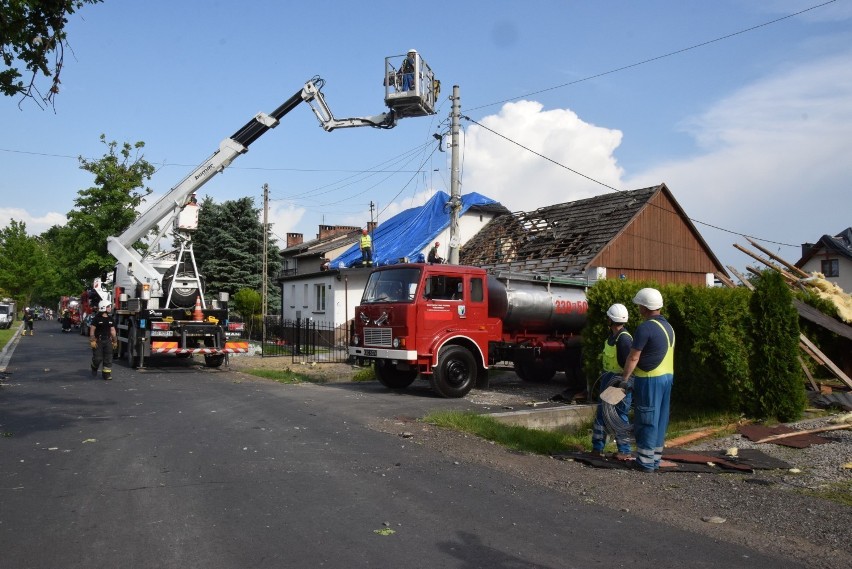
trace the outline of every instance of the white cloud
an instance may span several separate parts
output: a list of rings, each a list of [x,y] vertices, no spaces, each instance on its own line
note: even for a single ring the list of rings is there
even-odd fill
[[[8,208],[0,207],[0,227],[4,228],[7,227],[12,219],[26,224],[27,233],[30,235],[38,235],[55,225],[64,225],[67,221],[65,215],[57,212],[49,212],[40,216],[35,216],[31,214],[26,210],[19,208]]]
[[[699,156],[657,165],[628,179],[625,187],[638,188],[665,181],[690,217],[731,230],[790,245],[786,247],[770,244],[785,259],[794,262],[800,257],[800,243],[838,232],[852,224],[848,206],[852,164],[849,159],[852,147],[852,53],[846,53],[774,74],[744,88],[719,102],[702,114],[685,122],[684,127],[705,152]],[[699,229],[721,260],[739,257],[731,245],[736,242],[749,246],[741,237],[699,225]]]
[[[564,166],[614,187],[620,187],[621,168],[617,164],[613,153],[623,139],[620,131],[597,126],[585,122],[569,109],[544,110],[540,103],[532,101],[506,103],[497,115],[487,116],[479,122],[488,129],[475,125],[469,127],[462,147],[464,152],[463,193],[475,191],[498,201],[511,210],[530,210],[543,206],[580,199],[601,194],[602,186],[544,159],[488,130],[492,130]]]
[[[292,231],[303,217],[306,211],[304,208],[296,207],[292,203],[284,202],[271,202],[269,206],[268,217],[273,237],[277,237],[279,242],[278,245],[282,248],[286,247],[286,233]],[[262,223],[262,211],[259,217]],[[314,237],[306,237],[306,240]]]

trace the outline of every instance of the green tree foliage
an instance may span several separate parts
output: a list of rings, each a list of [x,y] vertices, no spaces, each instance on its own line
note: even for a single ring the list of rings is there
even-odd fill
[[[755,392],[750,401],[749,415],[760,418],[776,418],[781,421],[791,421],[799,418],[805,407],[806,401],[803,385],[803,375],[797,358],[799,333],[798,316],[792,304],[792,293],[779,272],[769,270],[763,272],[757,281],[755,291],[751,299],[750,308],[753,321],[752,335],[754,340],[754,347],[751,353],[751,367]]]
[[[594,381],[600,373],[600,358],[601,346],[608,333],[605,312],[611,304],[618,302],[627,306],[630,316],[627,328],[632,331],[640,322],[639,309],[631,302],[637,290],[645,286],[652,286],[661,290],[665,303],[662,312],[673,326],[676,336],[673,404],[698,411],[714,410],[744,413],[756,418],[775,417],[784,420],[797,415],[800,403],[804,398],[804,386],[796,359],[798,336],[795,311],[791,314],[790,293],[785,284],[779,293],[786,293],[788,298],[775,298],[777,306],[770,311],[754,306],[756,294],[742,288],[731,289],[684,286],[659,286],[654,283],[606,280],[597,283],[587,291],[589,311],[583,334],[584,369],[588,379]],[[773,350],[784,345],[784,358]],[[755,332],[760,326],[770,331]],[[760,322],[756,322],[755,314],[760,314]],[[783,358],[785,368],[778,365]]]
[[[246,321],[253,316],[261,313],[261,305],[262,303],[261,294],[252,289],[245,288],[240,290],[233,296],[231,305],[240,316]]]
[[[199,227],[193,237],[194,249],[199,269],[206,279],[208,291],[228,291],[233,297],[239,290],[247,288],[260,292],[262,280],[263,225],[259,218],[260,210],[254,206],[253,198],[246,197],[217,204],[208,196],[201,201],[199,215]],[[268,248],[268,257],[267,287],[269,299],[269,310],[276,313],[280,308],[280,298],[271,279],[280,271],[279,249],[270,238]]]
[[[55,230],[55,246],[73,272],[85,284],[104,273],[112,270],[116,260],[107,252],[107,237],[118,235],[127,229],[138,215],[137,210],[151,190],[144,184],[154,173],[155,167],[145,160],[141,152],[145,142],[125,143],[120,146],[115,141],[107,142],[104,134],[99,138],[107,147],[107,153],[100,159],[92,161],[79,157],[80,168],[93,174],[95,185],[78,192],[74,209],[67,214],[68,224],[63,228]]]
[[[87,4],[96,4],[103,0],[0,0],[0,54],[3,65],[0,75],[0,90],[4,95],[29,97],[34,100],[52,104],[55,96],[59,92],[60,76],[64,60],[64,51],[67,46],[65,27],[69,16]],[[43,95],[36,85],[36,80],[40,74],[50,79],[49,86]]]
[[[47,297],[56,290],[56,273],[53,268],[43,242],[37,237],[27,235],[25,223],[12,220],[8,226],[0,230],[0,287],[22,306],[33,304],[46,304]]]

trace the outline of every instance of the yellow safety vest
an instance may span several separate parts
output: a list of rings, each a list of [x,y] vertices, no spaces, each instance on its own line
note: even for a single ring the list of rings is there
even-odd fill
[[[367,248],[371,248],[371,237],[368,235],[362,235],[360,238],[360,248],[362,249]]]
[[[670,339],[666,328],[658,321],[652,318],[652,321],[662,329],[667,339],[669,346],[666,354],[663,359],[657,367],[648,371],[644,371],[636,367],[633,374],[638,377],[657,377],[670,374],[673,375],[674,369],[674,348],[675,342],[674,333],[672,330],[672,336]]]
[[[622,366],[618,364],[617,349],[618,340],[622,334],[626,334],[632,338],[631,334],[626,330],[622,329],[616,337],[615,344],[611,346],[607,340],[605,340],[602,356],[602,366],[604,372],[608,372],[619,373],[623,371]]]

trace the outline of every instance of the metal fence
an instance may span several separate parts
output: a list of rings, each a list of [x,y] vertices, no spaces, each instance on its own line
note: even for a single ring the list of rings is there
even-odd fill
[[[309,319],[282,320],[278,317],[271,316],[266,319],[266,337],[262,344],[262,357],[290,356],[294,363],[324,362],[329,363],[342,363],[348,361],[349,325],[345,324],[336,326],[332,323],[320,322]],[[257,334],[259,341],[262,334]]]

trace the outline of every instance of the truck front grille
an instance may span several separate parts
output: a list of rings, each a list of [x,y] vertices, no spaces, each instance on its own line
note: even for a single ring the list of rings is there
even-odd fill
[[[392,332],[390,328],[363,328],[364,338],[364,345],[367,346],[385,347],[389,348],[392,347]]]

